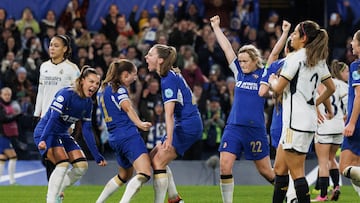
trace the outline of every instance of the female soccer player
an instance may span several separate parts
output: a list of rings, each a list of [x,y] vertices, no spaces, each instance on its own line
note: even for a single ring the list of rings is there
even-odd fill
[[[73,85],[76,79],[80,73],[79,69],[77,65],[69,61],[68,59],[71,55],[71,40],[68,36],[64,35],[55,35],[51,40],[49,46],[49,52],[50,60],[46,61],[40,65],[40,70],[39,83],[34,113],[35,120],[38,121],[40,117],[44,117],[49,108],[52,101],[57,91],[64,87],[68,86]],[[47,160],[42,160],[46,168],[48,181],[55,166],[51,162]]]
[[[100,78],[95,69],[85,66],[82,70],[79,77],[76,79],[74,87],[67,87],[63,88],[56,93],[55,98],[52,102],[50,107],[45,116],[41,118],[34,131],[34,139],[42,156],[45,157],[56,166],[49,179],[47,197],[47,203],[53,203],[58,199],[61,192],[68,186],[73,184],[83,176],[87,170],[88,164],[85,156],[80,147],[69,134],[68,129],[72,124],[81,119],[82,121],[82,129],[85,140],[93,157],[100,166],[105,166],[106,162],[103,157],[98,151],[92,131],[91,122],[91,115],[93,103],[91,97],[96,92],[99,87],[100,82]],[[68,173],[67,169],[70,164],[73,166]]]
[[[219,149],[220,153],[220,184],[223,202],[229,203],[233,201],[234,182],[232,169],[236,159],[241,157],[243,151],[247,160],[253,160],[260,174],[270,182],[273,183],[275,175],[271,166],[269,154],[269,144],[267,138],[265,126],[264,109],[265,98],[259,96],[258,92],[260,84],[260,80],[263,73],[263,68],[261,56],[259,50],[252,45],[246,45],[240,48],[237,56],[233,50],[230,43],[220,28],[220,16],[215,16],[210,19],[217,40],[225,54],[227,60],[236,80],[235,93],[233,105],[225,127]],[[250,110],[249,106],[253,107]]]
[[[191,147],[191,145],[201,138],[203,129],[202,120],[192,93],[189,87],[180,73],[179,69],[173,67],[177,53],[174,47],[164,45],[156,44],[149,51],[145,57],[149,71],[155,71],[161,78],[161,89],[164,105],[165,112],[166,134],[163,138],[162,143],[157,145],[150,153],[152,164],[154,171],[154,177],[155,203],[163,203],[166,195],[166,191],[168,191],[169,202],[173,203],[182,201],[177,192],[171,171],[168,164],[179,156],[183,156],[184,152]]]
[[[342,108],[343,101],[347,98],[348,86],[345,82],[341,80],[341,72],[348,70],[348,67],[345,63],[334,60],[331,65],[330,69],[336,89],[332,96],[329,98],[332,106],[332,110],[334,117],[330,119],[325,119],[324,122],[319,124],[314,140],[316,153],[318,158],[319,168],[318,181],[320,193],[315,200],[318,201],[324,201],[328,200],[327,196],[327,192],[329,184],[329,175],[331,175],[334,184],[334,188],[332,193],[331,200],[338,200],[340,193],[338,164],[335,157],[336,153],[343,141],[344,117],[345,113]],[[319,110],[321,114],[325,115],[326,113],[324,105],[320,105]],[[318,88],[319,94],[325,88],[321,84]]]
[[[97,96],[99,107],[101,109],[102,115],[106,123],[109,134],[109,144],[115,152],[119,168],[119,173],[109,180],[96,202],[101,203],[103,202],[122,185],[126,183],[133,175],[133,169],[137,173],[129,182],[123,195],[120,203],[130,202],[131,198],[133,197],[143,184],[149,180],[152,172],[151,164],[147,149],[143,140],[137,128],[146,131],[153,125],[149,122],[144,122],[140,120],[132,105],[129,95],[128,90],[130,86],[137,78],[137,69],[134,63],[127,60],[121,60],[111,63],[105,79]]]
[[[319,28],[318,24],[312,21],[305,21],[298,24],[291,36],[291,46],[296,51],[286,58],[279,77],[274,74],[270,76],[269,83],[273,92],[277,94],[283,94],[282,104],[283,110],[283,128],[274,165],[274,169],[276,176],[273,199],[274,203],[283,202],[286,192],[285,188],[288,186],[289,180],[288,170],[293,178],[297,197],[299,202],[310,202],[310,197],[308,184],[305,178],[304,164],[307,152],[312,141],[317,127],[317,105],[325,101],[335,91],[335,87],[326,64],[326,59],[328,55],[328,37],[325,30]],[[327,89],[316,99],[316,90],[321,81]]]
[[[359,120],[360,107],[360,60],[358,59],[350,64],[349,76],[348,85],[349,85],[348,98],[347,120],[343,134],[344,134],[344,140],[342,146],[342,151],[340,156],[339,167],[340,170],[345,177],[350,178],[353,184],[355,190],[360,194],[360,153],[360,118]],[[353,54],[359,58],[360,56],[360,29],[354,35],[351,42],[352,50]]]

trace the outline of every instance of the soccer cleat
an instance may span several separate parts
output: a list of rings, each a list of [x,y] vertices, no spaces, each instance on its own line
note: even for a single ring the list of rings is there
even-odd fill
[[[311,202],[323,202],[328,201],[328,200],[327,196],[323,197],[322,198],[319,194],[316,198],[311,200]]]
[[[340,191],[340,187],[338,186],[336,186],[334,190],[332,192],[331,200],[333,201],[337,201],[338,200],[341,193]]]
[[[176,197],[177,198],[172,200],[168,199],[168,203],[184,203],[184,201],[179,195]]]

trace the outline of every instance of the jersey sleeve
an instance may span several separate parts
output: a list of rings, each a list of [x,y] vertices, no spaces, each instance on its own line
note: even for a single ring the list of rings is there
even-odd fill
[[[236,57],[230,65],[229,63],[229,67],[232,71],[234,75],[234,77],[237,81],[237,77],[240,71],[241,72],[242,72],[240,64],[238,60],[237,59]]]
[[[64,112],[63,111],[63,108],[67,105],[65,105],[67,101],[68,101],[70,96],[71,96],[67,90],[66,92],[66,88],[63,88],[56,93],[55,97],[50,106],[51,109],[56,111],[60,113]]]
[[[172,101],[176,101],[177,99],[178,86],[177,85],[177,78],[170,72],[169,72],[167,77],[162,79],[161,83],[161,87],[162,95],[164,103]]]
[[[331,75],[325,60],[319,62],[321,65],[319,73],[320,74],[321,82],[322,82],[327,79],[331,78]]]
[[[40,67],[40,72],[39,83],[37,93],[35,107],[34,114],[32,114],[36,117],[40,117],[40,115],[45,113],[46,112],[41,112],[43,101],[44,98],[43,97],[44,85],[41,73],[42,73],[43,65],[43,63]]]
[[[126,100],[130,100],[127,89],[123,87],[119,87],[119,88],[115,94],[115,97],[114,98],[117,104],[119,104],[120,107],[121,105],[121,103]]]
[[[293,54],[284,60],[284,65],[283,63],[282,69],[280,73],[280,75],[289,81],[291,81],[298,71],[301,66],[299,58],[298,58],[296,53]]]

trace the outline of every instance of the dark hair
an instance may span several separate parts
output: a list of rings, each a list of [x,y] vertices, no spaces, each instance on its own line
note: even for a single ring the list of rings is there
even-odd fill
[[[66,59],[69,59],[71,55],[72,52],[71,47],[71,38],[69,36],[65,35],[56,35],[53,37],[57,37],[55,38],[61,39],[61,42],[62,40],[64,46],[68,48],[67,49],[65,52],[63,57]]]
[[[304,48],[306,48],[306,54],[307,58],[306,60],[306,64],[308,67],[312,67],[316,65],[318,62],[322,60],[326,60],[328,56],[328,35],[325,29],[320,29],[319,25],[316,22],[308,20],[307,21],[300,22],[298,27],[299,31],[300,37],[306,36],[306,40],[307,39],[305,43]]]
[[[117,91],[120,86],[121,86],[123,82],[120,79],[121,74],[125,71],[129,73],[130,73],[137,69],[136,68],[135,64],[130,61],[126,59],[120,59],[122,60],[115,61],[110,64],[105,78],[102,84],[101,89],[104,90],[105,86],[109,84],[111,85],[113,91]]]
[[[171,46],[164,45],[160,44],[153,45],[156,50],[159,58],[161,58],[165,61],[161,64],[160,65],[160,76],[163,77],[167,75],[169,71],[173,69],[173,64],[174,64],[176,60],[177,54],[175,47]]]
[[[85,97],[85,95],[82,89],[81,81],[89,75],[92,74],[99,75],[99,73],[95,69],[88,65],[84,65],[81,69],[80,75],[79,76],[76,80],[75,82],[75,86],[74,88],[77,93],[83,98]]]

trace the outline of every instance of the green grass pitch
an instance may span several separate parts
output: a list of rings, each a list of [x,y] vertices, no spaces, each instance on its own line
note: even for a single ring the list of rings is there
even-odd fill
[[[34,203],[45,202],[47,186],[0,186],[0,202],[5,203]],[[178,190],[182,196],[186,203],[222,203],[219,186],[178,186]],[[236,185],[234,192],[234,203],[244,202],[249,203],[271,203],[272,195],[272,186],[240,186]],[[65,191],[65,198],[63,203],[94,203],[104,186],[98,185],[82,185],[80,186],[72,186]],[[338,202],[345,203],[353,203],[360,202],[360,199],[351,186],[343,186],[341,189],[341,194]],[[153,203],[153,190],[151,185],[145,185],[134,198],[132,202],[137,203]],[[107,203],[112,203],[119,202],[125,187],[122,187],[108,199]],[[312,199],[316,196],[312,195]]]

